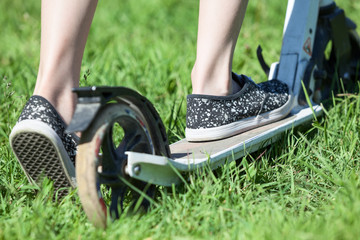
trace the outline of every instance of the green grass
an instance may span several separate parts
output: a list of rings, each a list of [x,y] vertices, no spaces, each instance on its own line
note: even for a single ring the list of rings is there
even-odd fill
[[[86,218],[75,190],[60,202],[52,202],[52,183],[47,181],[38,187],[30,185],[10,149],[8,141],[8,136],[35,84],[40,44],[40,3],[36,1],[2,0],[0,4],[2,11],[0,18],[1,33],[0,56],[0,145],[0,239],[328,239],[358,239],[360,235],[360,197],[359,160],[360,100],[357,95],[334,99],[334,104],[325,111],[325,116],[302,132],[295,130],[286,134],[278,143],[240,160],[229,164],[213,172],[207,171],[191,175],[188,183],[168,189],[162,189],[154,207],[147,214],[129,214],[110,224],[106,231],[94,228]],[[195,57],[198,2],[194,1],[157,0],[149,1],[143,0],[129,1],[100,1],[82,63],[81,86],[95,85],[126,86],[137,90],[153,102],[164,122],[172,143],[184,136],[184,130],[186,109],[185,96],[191,92],[190,73]],[[286,6],[285,1],[278,0],[270,1],[252,0],[250,4],[234,57],[234,70],[251,76],[258,82],[266,79],[256,59],[256,46],[261,43],[267,62],[277,62],[281,46],[282,27]],[[343,0],[337,2],[355,22],[359,24],[360,1],[354,0]]]

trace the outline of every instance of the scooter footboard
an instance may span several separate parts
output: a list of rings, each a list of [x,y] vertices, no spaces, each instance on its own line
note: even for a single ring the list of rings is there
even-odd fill
[[[216,141],[204,142],[195,142],[197,143],[188,142],[184,139],[170,145],[171,157],[156,156],[142,153],[126,152],[128,159],[127,172],[129,176],[139,180],[159,185],[168,186],[184,181],[182,177],[182,173],[190,172],[208,166],[213,170],[227,162],[231,162],[269,145],[275,142],[285,133],[295,127],[312,121],[314,117],[322,114],[322,110],[321,106],[317,105],[312,108],[308,107],[304,108],[295,108],[287,118],[249,131],[229,138]]]

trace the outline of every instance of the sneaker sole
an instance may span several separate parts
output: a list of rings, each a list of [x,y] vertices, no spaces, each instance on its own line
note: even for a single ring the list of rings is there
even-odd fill
[[[75,172],[75,168],[66,151],[60,138],[53,129],[43,122],[36,120],[23,120],[15,125],[10,135],[10,144],[22,168],[26,174],[30,182],[35,183],[40,183],[45,176],[53,181],[55,190],[65,187],[76,187]],[[67,195],[67,189],[58,193],[62,196]]]
[[[186,128],[185,130],[186,140],[191,142],[210,141],[217,140],[233,136],[242,133],[251,129],[259,127],[279,120],[287,116],[290,112],[292,108],[293,104],[293,98],[290,94],[288,101],[281,107],[272,111],[267,112],[259,115],[247,118],[225,125],[217,127],[209,128],[192,129]]]

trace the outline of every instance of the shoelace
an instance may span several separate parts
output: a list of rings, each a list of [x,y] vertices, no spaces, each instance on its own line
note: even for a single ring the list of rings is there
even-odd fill
[[[266,101],[269,97],[271,95],[268,93],[266,93],[264,99],[261,104],[260,109],[257,114],[257,118],[261,113],[262,111]]]

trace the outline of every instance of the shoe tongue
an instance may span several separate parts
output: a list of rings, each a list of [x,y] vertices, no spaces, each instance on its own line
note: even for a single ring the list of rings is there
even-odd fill
[[[232,94],[234,94],[240,91],[244,85],[245,83],[243,79],[242,80],[241,76],[237,76],[234,74],[233,73],[232,80]]]

